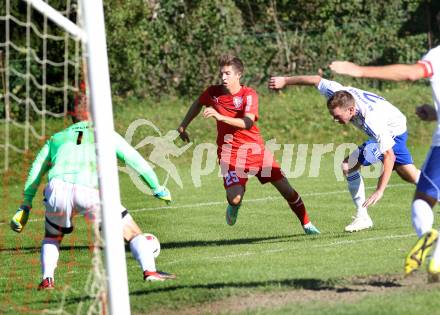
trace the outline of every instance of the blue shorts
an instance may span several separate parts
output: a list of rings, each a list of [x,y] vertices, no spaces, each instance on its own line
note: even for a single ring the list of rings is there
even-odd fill
[[[422,169],[419,181],[417,185],[416,191],[424,193],[430,196],[436,200],[440,202],[440,147],[436,146],[437,147],[432,147],[426,159]]]
[[[361,145],[358,149],[359,151],[358,162],[364,166],[368,166],[376,163],[379,161],[383,161],[383,154],[380,152],[378,143],[373,139],[369,139]],[[413,164],[413,159],[409,150],[406,145],[408,134],[406,132],[394,138],[395,143],[393,147],[394,154],[396,158],[395,163],[397,165],[404,165]]]

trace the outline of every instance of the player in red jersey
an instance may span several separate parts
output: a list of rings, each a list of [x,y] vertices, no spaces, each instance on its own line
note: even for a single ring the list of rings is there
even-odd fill
[[[249,176],[255,175],[263,185],[268,182],[273,184],[287,202],[300,221],[306,234],[320,234],[319,230],[311,223],[302,200],[298,193],[294,190],[282,172],[280,167],[270,151],[266,150],[259,129],[256,124],[259,117],[258,112],[258,96],[252,88],[239,84],[244,68],[242,61],[235,56],[225,55],[220,58],[219,65],[222,84],[209,86],[196,101],[192,104],[180,125],[177,129],[183,141],[189,142],[189,137],[186,129],[191,122],[201,111],[203,106],[207,106],[202,114],[206,119],[213,118],[217,121],[217,154],[222,172],[228,205],[226,212],[226,220],[229,225],[235,224],[238,213],[245,191],[245,187]]]

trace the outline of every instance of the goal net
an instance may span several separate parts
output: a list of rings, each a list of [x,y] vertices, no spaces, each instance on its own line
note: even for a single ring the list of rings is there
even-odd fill
[[[0,234],[3,264],[2,283],[15,283],[21,294],[13,290],[4,290],[1,300],[0,313],[4,311],[31,313],[42,311],[53,314],[104,314],[108,312],[116,314],[122,310],[124,314],[129,313],[125,258],[122,240],[114,239],[105,232],[120,228],[120,218],[106,218],[106,204],[119,202],[119,189],[103,192],[107,185],[115,186],[117,179],[116,163],[111,159],[103,163],[104,157],[97,156],[98,165],[109,165],[110,170],[99,167],[99,177],[104,236],[103,242],[95,227],[77,221],[76,230],[71,236],[67,235],[62,243],[56,276],[60,274],[64,282],[56,294],[33,300],[33,293],[40,279],[39,249],[44,231],[44,209],[41,198],[35,198],[30,220],[23,233],[16,235],[7,228],[8,223],[22,199],[21,193],[28,170],[39,149],[52,134],[65,128],[71,123],[69,114],[82,81],[86,79],[90,83],[88,95],[104,94],[104,101],[100,109],[91,102],[92,117],[100,117],[101,121],[93,120],[98,152],[115,151],[101,140],[104,134],[113,128],[110,93],[109,87],[97,82],[96,73],[108,74],[107,65],[100,64],[102,60],[107,61],[101,0],[5,0],[5,4],[0,7],[0,73],[1,77],[0,106],[0,172],[3,180],[1,198],[4,209],[0,222],[2,226]],[[108,265],[108,257],[115,254],[123,257],[114,266]],[[111,299],[117,290],[121,291],[127,295],[126,302],[122,293],[122,303]],[[97,37],[88,42],[91,27]],[[83,79],[84,67],[87,63],[89,76]],[[90,21],[90,10],[94,10],[94,21]],[[105,256],[99,249],[104,246]],[[108,111],[104,114],[99,114],[100,110]],[[40,186],[40,192],[44,186],[44,181]]]

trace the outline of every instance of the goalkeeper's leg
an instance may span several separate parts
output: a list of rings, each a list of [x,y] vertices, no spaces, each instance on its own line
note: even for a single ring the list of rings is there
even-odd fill
[[[72,209],[73,204],[72,199],[74,189],[72,184],[53,179],[48,184],[44,192],[45,212],[45,237],[42,242],[41,256],[42,276],[42,280],[38,287],[39,290],[46,289],[54,289],[54,274],[57,266],[59,255],[59,246],[65,234],[70,234],[73,230],[73,226],[71,220],[73,214]]]
[[[143,271],[143,276],[145,281],[163,281],[167,279],[172,279],[176,278],[175,275],[163,272],[157,271],[156,268],[154,254],[152,249],[149,243],[139,227],[128,212],[125,209],[122,213],[123,219],[123,227],[124,239],[129,243],[130,249],[134,258],[136,259]]]
[[[52,235],[46,232],[46,235],[42,242],[41,254],[40,259],[41,259],[42,275],[42,280],[38,287],[39,290],[54,289],[54,275],[57,264],[59,257],[59,248],[63,235],[58,236]]]

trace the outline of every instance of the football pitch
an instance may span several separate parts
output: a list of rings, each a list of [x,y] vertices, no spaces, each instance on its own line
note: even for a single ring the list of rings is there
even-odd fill
[[[221,180],[216,173],[203,177],[200,188],[195,188],[185,164],[179,167],[185,189],[180,188],[171,181],[169,185],[174,194],[174,203],[166,206],[137,190],[127,175],[121,173],[121,186],[123,202],[144,231],[158,235],[163,249],[157,261],[157,269],[178,274],[177,280],[160,283],[146,283],[136,262],[127,250],[127,260],[132,314],[386,314],[437,313],[440,307],[439,284],[426,284],[426,273],[423,269],[411,278],[403,279],[403,263],[405,255],[416,239],[410,221],[410,202],[415,188],[394,175],[383,199],[369,211],[375,224],[372,230],[351,234],[343,232],[343,228],[351,220],[354,210],[344,181],[336,181],[333,171],[333,159],[329,156],[323,159],[319,176],[315,178],[304,176],[290,180],[302,195],[312,220],[322,233],[318,236],[305,236],[299,222],[271,185],[260,185],[255,178],[249,181],[244,201],[235,226],[229,227],[225,221],[226,204]],[[17,235],[10,231],[6,224],[8,217],[4,215],[0,226],[2,236],[1,251],[2,271],[0,279],[0,314],[28,314],[44,312],[51,314],[83,314],[93,301],[88,297],[88,277],[91,271],[90,233],[82,218],[76,217],[76,231],[64,240],[56,276],[56,290],[39,292],[35,289],[40,279],[39,248],[43,231],[43,215],[40,197],[24,233]],[[413,148],[417,166],[422,162],[428,146]],[[8,204],[19,198],[20,188],[9,184]],[[376,180],[366,179],[367,194],[373,191]]]
[[[173,194],[173,203],[168,206],[137,189],[129,176],[121,171],[120,178],[122,200],[143,231],[155,234],[161,242],[162,249],[157,261],[157,269],[177,274],[177,280],[160,283],[144,283],[140,269],[130,252],[126,251],[132,314],[399,314],[440,314],[440,285],[427,283],[425,267],[412,277],[403,279],[403,258],[417,239],[410,222],[410,205],[415,186],[404,182],[394,174],[382,200],[369,211],[374,223],[373,229],[352,234],[342,232],[354,213],[354,207],[344,181],[336,181],[334,149],[343,142],[360,143],[365,139],[359,131],[333,124],[325,109],[321,98],[315,90],[291,89],[287,94],[261,96],[260,127],[265,140],[276,138],[278,143],[295,143],[293,161],[294,167],[298,143],[309,144],[304,173],[289,180],[302,196],[312,221],[322,231],[320,236],[306,236],[296,218],[271,184],[260,185],[257,179],[250,179],[236,225],[228,226],[225,221],[226,200],[222,181],[215,170],[202,178],[198,188],[191,174],[191,153],[196,145],[215,142],[215,124],[202,118],[195,120],[190,130],[195,145],[179,158],[171,158],[182,180],[182,189],[170,178],[167,185]],[[97,274],[92,265],[92,238],[90,229],[81,217],[75,217],[75,231],[64,239],[55,279],[56,290],[38,292],[36,288],[40,280],[40,248],[44,230],[44,215],[40,188],[35,200],[29,223],[20,235],[9,230],[8,222],[22,198],[21,193],[27,171],[40,143],[35,143],[30,157],[14,156],[13,171],[2,175],[0,226],[0,314],[85,314],[97,302],[90,297],[94,287],[91,282]],[[408,118],[410,147],[416,165],[420,167],[429,148],[432,126],[415,119],[414,105],[431,101],[429,88],[417,86],[405,86],[380,93],[401,108]],[[163,134],[175,127],[187,109],[182,100],[162,101],[160,111],[152,104],[131,103],[124,100],[124,106],[116,107],[116,127],[123,136],[132,122],[145,117],[156,124]],[[334,143],[333,152],[324,154],[318,172],[310,176],[312,143]],[[376,179],[366,178],[367,196],[375,189]],[[64,127],[63,122],[51,122],[49,134]],[[131,144],[138,144],[146,134],[140,128]],[[162,182],[167,175],[157,167],[159,177]],[[149,148],[145,147],[139,150],[148,159]]]

